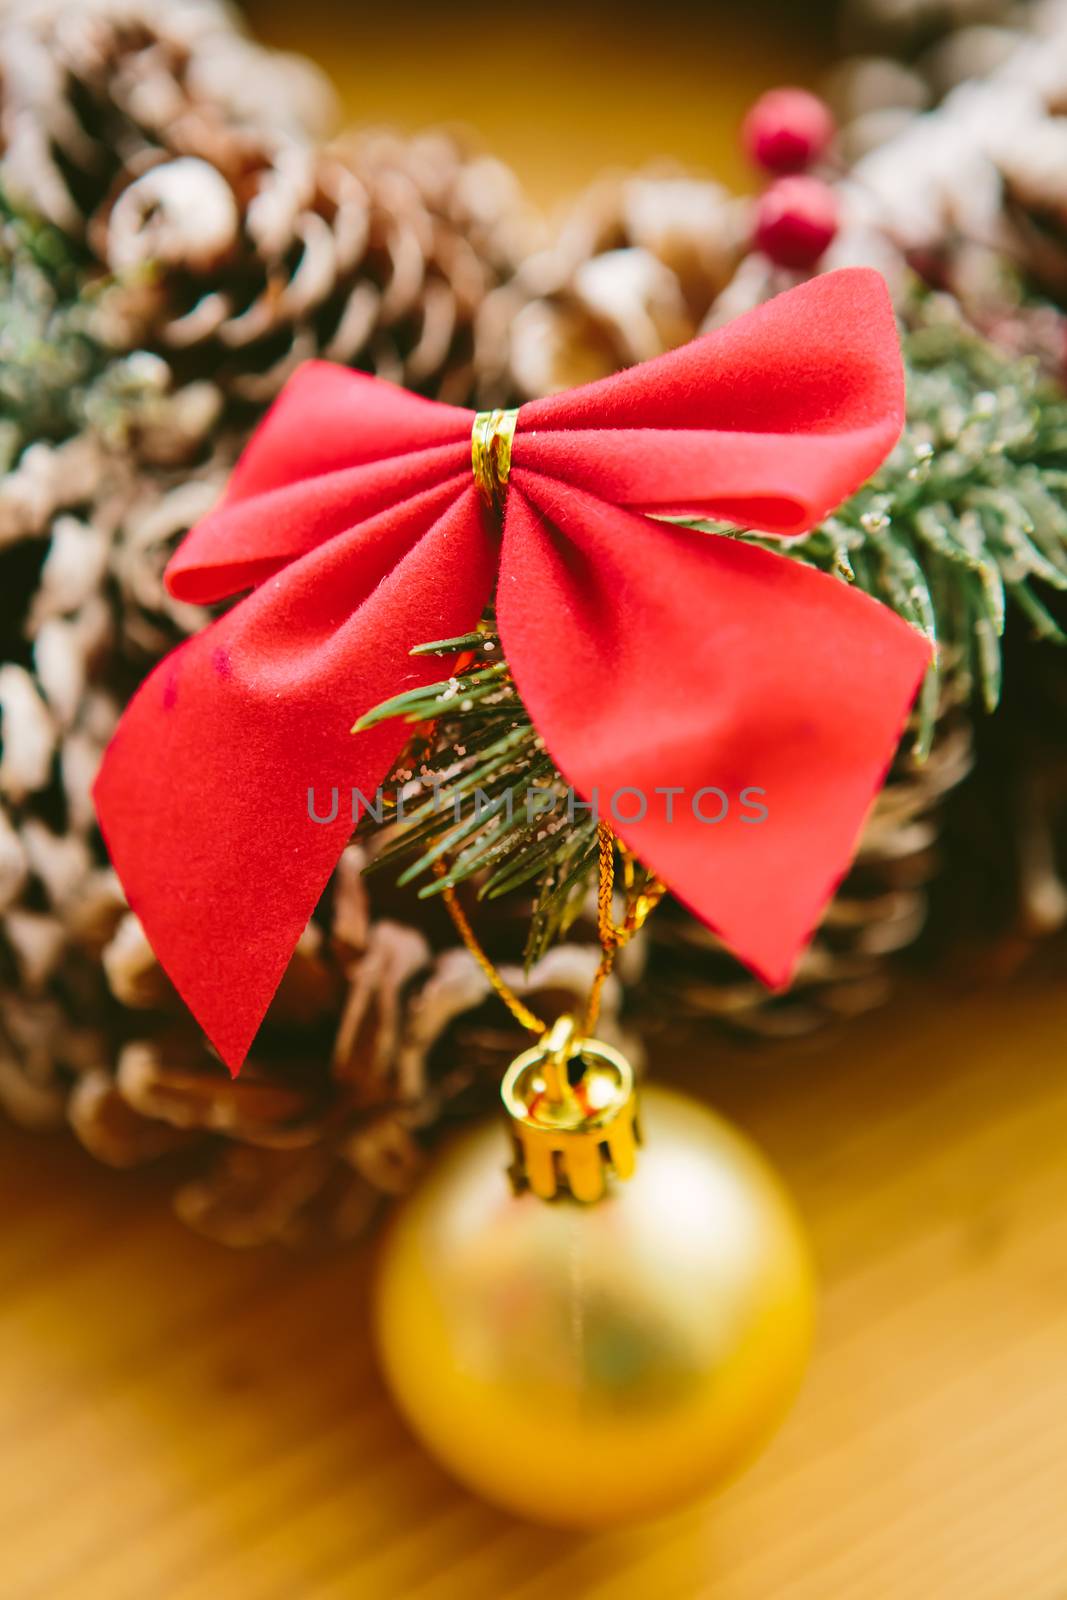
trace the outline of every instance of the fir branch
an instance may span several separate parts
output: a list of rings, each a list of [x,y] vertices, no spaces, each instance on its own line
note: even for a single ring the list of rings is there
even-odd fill
[[[387,701],[360,720],[356,732],[399,714],[413,724],[434,724],[433,745],[407,754],[399,773],[390,829],[373,868],[398,869],[401,883],[421,881],[419,896],[428,899],[478,875],[480,898],[492,899],[533,882],[531,921],[525,956],[529,965],[569,928],[581,910],[597,856],[596,819],[588,812],[571,812],[569,787],[553,764],[518,695],[490,620],[477,634],[422,646],[413,654],[453,656],[459,649],[475,657],[462,673]]]
[[[934,299],[912,309],[913,325],[903,337],[908,383],[908,420],[901,442],[876,476],[818,529],[788,545],[747,534],[739,536],[846,579],[896,610],[937,644],[937,659],[921,698],[915,752],[920,758],[929,750],[940,700],[940,679],[950,674],[965,694],[977,693],[990,712],[999,702],[1002,671],[1001,642],[1010,605],[1038,638],[1060,641],[1063,634],[1035,586],[1067,590],[1067,398],[1031,361],[1011,358],[970,331]]]
[[[141,409],[161,384],[161,363],[144,352],[120,353],[111,348],[100,335],[99,298],[108,281],[78,254],[74,243],[53,225],[14,206],[0,186],[0,473],[9,470],[27,446],[36,441],[59,442],[92,427],[100,436],[121,445],[138,420]]]

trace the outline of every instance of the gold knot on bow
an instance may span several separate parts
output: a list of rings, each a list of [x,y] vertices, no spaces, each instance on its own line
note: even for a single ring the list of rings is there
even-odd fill
[[[472,469],[475,482],[486,504],[498,514],[502,513],[511,464],[512,446],[519,412],[518,408],[498,409],[477,413],[474,421],[471,438]]]

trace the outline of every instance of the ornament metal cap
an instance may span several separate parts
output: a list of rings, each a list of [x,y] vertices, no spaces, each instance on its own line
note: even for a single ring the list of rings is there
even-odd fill
[[[592,1202],[602,1197],[609,1174],[624,1180],[633,1174],[639,1137],[634,1074],[625,1056],[600,1040],[580,1037],[574,1017],[562,1016],[538,1044],[512,1061],[504,1078],[501,1092],[516,1150],[516,1177],[541,1198],[549,1201],[565,1190],[579,1201]],[[573,1072],[573,1063],[580,1063],[580,1073]]]

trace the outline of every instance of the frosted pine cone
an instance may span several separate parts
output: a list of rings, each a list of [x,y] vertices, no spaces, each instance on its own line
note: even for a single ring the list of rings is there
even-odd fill
[[[947,36],[941,50],[954,41],[960,71],[930,85],[927,98],[935,107],[920,114],[918,102],[885,139],[852,146],[859,158],[841,187],[846,223],[840,243],[826,264],[864,260],[880,266],[895,286],[903,286],[912,271],[958,298],[971,320],[999,344],[1019,353],[1034,354],[1059,374],[1067,345],[1062,309],[1067,306],[1067,196],[1062,179],[1067,103],[1067,6],[1055,1],[1011,11],[1012,30],[1000,29],[994,41],[986,29],[984,54],[975,32]],[[1047,297],[1053,305],[1035,304],[1035,297]]]
[[[251,425],[300,356],[325,354],[462,401],[474,385],[474,313],[518,250],[526,223],[507,171],[435,134],[408,142],[376,134],[327,151],[315,142],[330,99],[311,70],[250,44],[218,6],[153,0],[21,0],[0,15],[0,592],[0,1106],[37,1128],[68,1121],[99,1158],[121,1165],[182,1152],[193,1184],[181,1201],[190,1221],[234,1242],[357,1226],[381,1189],[396,1189],[417,1165],[419,1133],[460,1093],[471,1095],[510,1046],[465,955],[399,921],[374,920],[349,856],[290,967],[247,1072],[236,1086],[203,1045],[127,909],[96,832],[89,790],[104,746],[128,697],[156,660],[206,617],[166,596],[161,572],[178,539],[218,496]],[[587,978],[592,951],[559,951],[538,982],[570,997]],[[48,217],[23,214],[27,198]]]
[[[892,988],[891,958],[908,949],[922,933],[927,921],[929,893],[940,867],[939,816],[944,801],[972,770],[971,720],[957,709],[946,706],[932,753],[924,764],[905,752],[899,756],[871,812],[853,866],[832,901],[786,992],[773,996],[743,969],[709,930],[673,907],[650,924],[655,989],[674,1015],[714,1019],[739,1032],[766,1037],[784,1037],[807,1033],[834,1019],[849,1016],[885,1002]]]
[[[623,178],[602,180],[587,191],[565,217],[550,245],[527,258],[513,282],[490,298],[481,314],[487,348],[484,363],[486,390],[529,397],[589,381],[683,343],[697,333],[717,295],[730,280],[745,248],[749,206],[711,181],[679,172],[650,170]],[[493,357],[498,353],[505,366],[494,372]]]
[[[102,957],[112,992],[129,1009],[127,1036],[112,1069],[94,1066],[78,1075],[68,1104],[71,1123],[91,1152],[112,1165],[131,1166],[172,1150],[184,1152],[194,1173],[177,1194],[178,1211],[191,1224],[234,1246],[358,1231],[375,1209],[378,1196],[405,1191],[421,1169],[425,1134],[441,1118],[487,1108],[505,1065],[528,1041],[506,1016],[474,959],[462,948],[436,948],[427,933],[395,920],[372,918],[360,847],[352,845],[335,875],[329,901],[303,938],[240,1079],[232,1080],[190,1025],[131,913],[120,922]],[[583,1002],[599,955],[592,944],[558,946],[525,978],[519,969],[504,968],[513,987],[550,1015]],[[619,1033],[619,983],[610,984],[600,1031],[636,1055],[636,1044]]]
[[[164,358],[179,384],[207,377],[230,399],[257,407],[270,400],[300,359],[319,356],[366,368],[444,398],[463,400],[473,385],[473,315],[488,291],[510,273],[529,233],[513,178],[498,162],[464,152],[450,137],[431,135],[407,142],[382,135],[323,148],[316,139],[332,116],[332,96],[310,65],[255,46],[214,4],[154,0],[21,0],[0,19],[4,184],[15,203],[31,205],[91,253],[87,268],[112,277],[99,306],[100,332],[115,348],[150,349]]]

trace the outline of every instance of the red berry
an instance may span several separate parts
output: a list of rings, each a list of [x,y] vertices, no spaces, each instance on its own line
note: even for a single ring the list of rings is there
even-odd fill
[[[799,172],[809,167],[822,156],[834,136],[835,126],[832,114],[825,102],[807,91],[796,88],[779,88],[766,93],[752,105],[743,123],[742,140],[746,153],[755,164],[774,174],[790,174]]]
[[[758,201],[754,234],[754,245],[776,264],[785,267],[803,269],[813,267],[837,235],[839,221],[839,205],[834,189],[820,179],[802,175],[779,179],[768,188]]]

